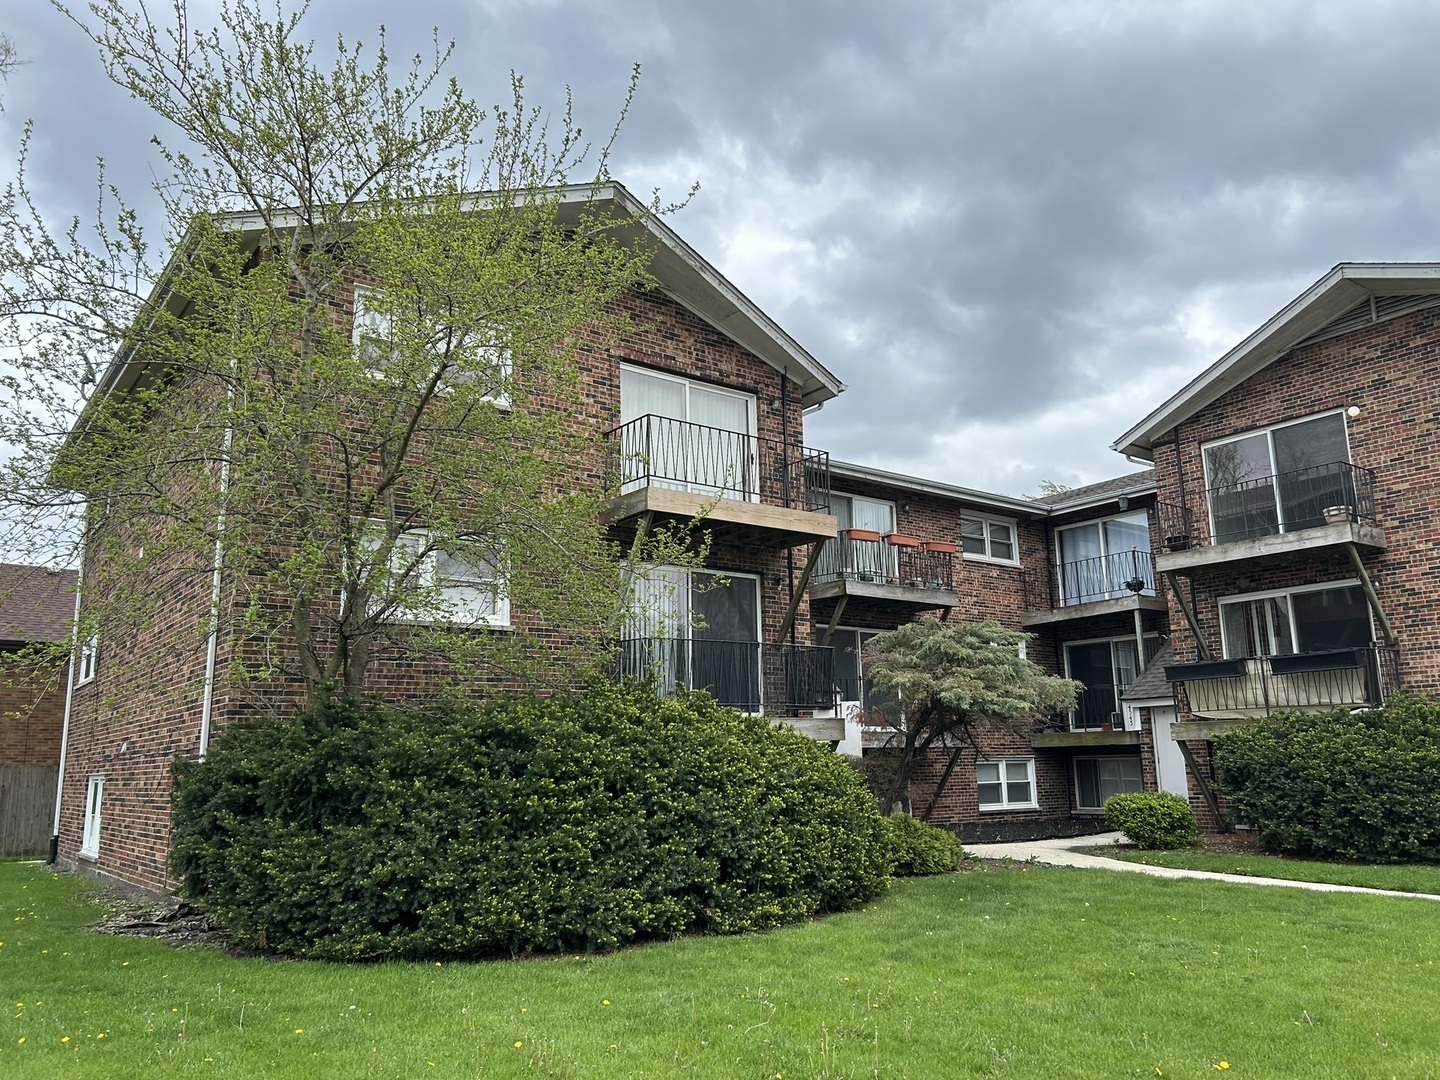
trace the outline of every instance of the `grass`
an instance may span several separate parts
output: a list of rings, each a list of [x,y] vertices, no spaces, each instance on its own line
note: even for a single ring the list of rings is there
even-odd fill
[[[1115,850],[1096,848],[1093,853],[1144,864],[1290,880],[1359,886],[1369,888],[1440,895],[1440,866],[1430,865],[1359,864],[1302,860],[1262,854],[1204,852],[1185,849],[1155,851]]]
[[[159,942],[93,935],[77,928],[98,916],[83,882],[13,861],[0,864],[0,981],[10,998],[0,1034],[0,1075],[7,1077],[414,1077],[940,1077],[1390,1077],[1440,1074],[1440,1026],[1434,1023],[1435,986],[1440,983],[1440,919],[1428,901],[1314,893],[1096,871],[1017,867],[903,882],[870,908],[761,936],[681,940],[608,955],[491,963],[343,965],[232,958],[214,948],[173,949]]]

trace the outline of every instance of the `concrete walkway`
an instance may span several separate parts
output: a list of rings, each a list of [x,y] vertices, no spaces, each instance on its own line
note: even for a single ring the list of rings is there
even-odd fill
[[[1135,872],[1158,877],[1207,879],[1240,884],[1287,887],[1322,892],[1353,893],[1440,901],[1440,895],[1384,890],[1348,885],[1298,881],[1148,865],[1092,854],[1088,849],[1103,849],[1125,840],[1121,832],[1109,832],[1094,835],[1012,843],[964,844],[966,854],[983,859],[1030,861],[1048,865]]]

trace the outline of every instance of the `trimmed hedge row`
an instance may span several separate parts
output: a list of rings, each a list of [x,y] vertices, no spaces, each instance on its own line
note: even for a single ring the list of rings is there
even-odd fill
[[[1280,852],[1379,862],[1440,861],[1440,704],[1397,696],[1385,709],[1354,713],[1342,710],[1326,714],[1281,713],[1216,738],[1213,748],[1222,792],[1229,798],[1239,819],[1258,827],[1263,845]]]
[[[612,948],[632,940],[698,931],[741,933],[856,906],[884,889],[890,864],[883,823],[860,779],[841,758],[804,736],[720,707],[705,694],[661,699],[640,686],[596,686],[583,695],[543,699],[522,697],[425,713],[347,707],[227,730],[202,763],[178,763],[171,865],[189,896],[211,908],[236,935],[290,955],[331,959],[436,958]]]
[[[892,873],[896,876],[926,876],[956,871],[965,856],[961,843],[953,833],[917,820],[907,814],[894,814],[884,819],[889,850],[892,862]]]

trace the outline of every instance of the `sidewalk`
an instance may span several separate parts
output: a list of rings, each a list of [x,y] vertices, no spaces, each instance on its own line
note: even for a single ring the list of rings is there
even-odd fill
[[[1384,890],[1355,886],[1248,876],[1235,874],[1147,865],[1091,854],[1083,849],[1108,847],[1124,839],[1119,831],[1093,835],[1012,843],[964,844],[967,855],[983,859],[1009,859],[1021,862],[1032,861],[1046,865],[1135,872],[1163,878],[1190,878],[1214,880],[1240,884],[1287,887],[1322,892],[1353,893],[1440,901],[1440,895]]]

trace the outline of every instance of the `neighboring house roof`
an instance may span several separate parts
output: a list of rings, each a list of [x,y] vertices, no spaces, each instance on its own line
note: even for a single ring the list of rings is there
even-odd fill
[[[559,216],[562,223],[576,222],[584,211],[632,218],[630,223],[615,233],[625,242],[650,245],[652,254],[648,268],[663,292],[795,382],[798,397],[807,408],[834,398],[846,388],[843,383],[681,238],[666,222],[652,213],[622,185],[613,181],[600,185],[573,185],[552,190],[559,201]],[[126,392],[138,381],[144,365],[128,354],[115,357],[99,383],[101,393]],[[258,246],[265,223],[259,214],[241,212],[229,216],[223,221]],[[152,293],[152,301],[181,305],[182,301],[165,296],[167,273]],[[485,193],[475,194],[477,208],[483,204]],[[177,253],[189,246],[188,238],[177,247]]]
[[[1166,641],[1155,654],[1141,674],[1122,695],[1122,701],[1139,701],[1168,700],[1173,697],[1172,685],[1165,677],[1164,670],[1166,665],[1174,663],[1174,650],[1171,642]]]
[[[42,567],[14,564],[0,564],[0,644],[63,641],[71,632],[78,575],[72,570],[55,571]]]
[[[1146,469],[1088,485],[1059,492],[1041,499],[1053,512],[1077,510],[1092,505],[1113,501],[1121,497],[1152,494],[1157,490],[1153,469]]]
[[[1154,441],[1216,399],[1299,346],[1427,307],[1440,306],[1440,263],[1341,263],[1113,443],[1112,450],[1148,460],[1152,458]]]
[[[1122,496],[1135,496],[1154,493],[1156,489],[1153,471],[1148,469],[1043,497],[1025,498],[982,491],[832,459],[830,465],[832,479],[851,479],[879,484],[905,491],[943,496],[1004,512],[1040,518],[1115,501]]]

